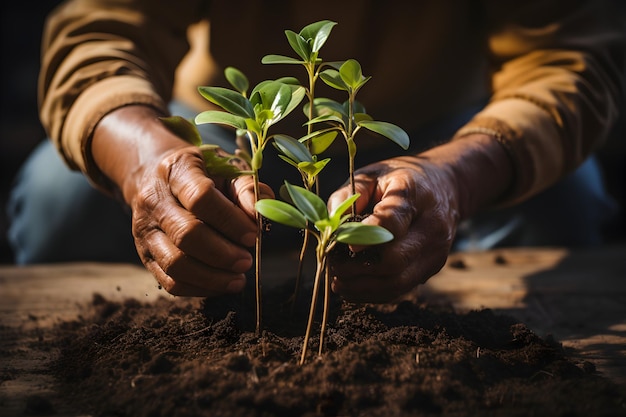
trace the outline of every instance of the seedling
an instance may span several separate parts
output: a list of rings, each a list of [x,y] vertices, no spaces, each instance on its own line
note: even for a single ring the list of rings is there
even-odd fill
[[[323,134],[334,131],[340,131],[346,141],[349,159],[349,181],[352,194],[356,194],[354,175],[355,168],[354,164],[357,148],[355,141],[355,137],[358,131],[363,128],[379,134],[391,140],[406,150],[409,145],[409,136],[403,129],[391,123],[373,120],[371,116],[367,114],[364,107],[356,99],[357,92],[372,78],[363,76],[360,63],[353,59],[349,59],[340,65],[338,69],[327,69],[320,73],[321,79],[328,85],[338,90],[346,91],[348,95],[348,100],[341,104],[331,99],[325,98],[319,98],[314,100],[309,113],[318,116],[309,120],[309,125],[316,123],[325,122],[332,126],[328,129],[319,131],[318,134]],[[356,215],[355,201],[352,206],[352,216]]]
[[[304,97],[305,89],[289,78],[284,78],[280,80],[270,80],[259,83],[251,92],[249,98],[247,92],[249,85],[247,77],[236,68],[228,67],[225,71],[226,78],[235,89],[207,86],[199,88],[200,94],[209,101],[220,107],[225,111],[213,110],[204,111],[195,117],[195,124],[212,123],[226,125],[237,129],[238,135],[248,139],[251,154],[244,152],[240,153],[249,163],[254,182],[254,193],[257,202],[259,198],[259,171],[262,167],[263,151],[272,137],[269,133],[269,128],[284,118],[298,106]],[[261,331],[261,306],[261,260],[263,219],[257,212],[256,218],[257,224],[257,234],[255,247],[256,319],[256,329],[258,335]]]
[[[380,244],[393,240],[393,235],[383,227],[363,224],[355,219],[357,195],[354,182],[355,135],[363,128],[387,137],[404,149],[408,149],[409,137],[402,129],[390,123],[373,120],[356,99],[356,94],[371,77],[364,77],[359,63],[355,60],[324,63],[318,55],[336,22],[325,20],[307,26],[298,33],[285,31],[289,43],[299,58],[267,54],[261,61],[265,64],[297,64],[305,67],[308,79],[308,87],[301,86],[296,78],[290,77],[260,82],[248,95],[249,82],[245,75],[233,67],[226,68],[225,75],[233,89],[218,87],[198,87],[202,96],[223,109],[202,112],[195,117],[195,124],[214,123],[235,128],[240,149],[233,155],[226,155],[214,148],[200,144],[198,132],[179,119],[168,119],[165,124],[203,149],[208,171],[228,178],[240,175],[252,175],[254,179],[255,204],[258,233],[255,248],[256,270],[256,298],[257,334],[261,329],[261,240],[264,217],[272,221],[303,230],[305,235],[300,257],[295,296],[309,237],[316,237],[316,269],[312,298],[300,362],[305,360],[323,274],[325,278],[324,305],[320,334],[319,355],[322,353],[329,306],[330,282],[327,258],[337,243],[363,246]],[[318,158],[333,142],[340,132],[348,146],[351,195],[329,214],[326,203],[319,197],[319,173],[328,164],[330,158]],[[282,159],[298,169],[302,177],[303,188],[286,182],[280,194],[288,201],[259,199],[259,172],[262,166],[263,152],[271,140]],[[306,134],[299,139],[281,134],[269,134],[269,128],[284,118],[298,106],[306,95],[308,100],[303,109],[308,118]],[[342,104],[331,99],[315,97],[315,84],[320,77],[330,87],[348,92],[348,100]],[[232,169],[232,162],[235,157],[242,157],[249,165],[251,170]],[[313,125],[325,123],[331,126],[314,132]],[[240,145],[241,138],[247,139],[248,151]]]
[[[319,56],[319,52],[328,39],[333,28],[338,23],[328,20],[323,20],[306,26],[298,33],[286,29],[285,34],[291,47],[299,58],[294,58],[282,55],[265,55],[260,62],[264,64],[286,64],[303,66],[306,70],[308,85],[306,92],[309,104],[307,113],[308,120],[313,119],[313,104],[315,97],[315,87],[321,71],[327,64]],[[280,157],[298,169],[302,177],[304,187],[319,194],[319,187],[318,174],[330,159],[318,161],[316,156],[323,152],[335,139],[337,132],[333,131],[319,134],[312,131],[313,124],[307,124],[307,135],[299,140],[285,136],[277,137],[274,143],[280,153]],[[299,259],[294,291],[292,299],[292,308],[296,301],[301,280],[303,265],[309,242],[309,231],[305,228]],[[307,144],[304,149],[299,142]]]
[[[310,231],[311,235],[317,239],[316,254],[316,270],[309,316],[300,359],[300,364],[304,363],[317,303],[322,274],[325,276],[324,295],[324,303],[318,355],[322,355],[325,329],[328,317],[330,288],[330,281],[327,269],[327,257],[337,242],[358,245],[374,245],[387,242],[393,239],[393,235],[387,230],[382,227],[373,225],[366,225],[359,222],[348,221],[352,215],[344,213],[358,198],[360,194],[354,194],[337,207],[329,214],[326,204],[320,197],[302,187],[295,186],[285,182],[286,189],[293,206],[283,201],[266,199],[258,201],[255,206],[258,212],[273,221],[289,226]]]

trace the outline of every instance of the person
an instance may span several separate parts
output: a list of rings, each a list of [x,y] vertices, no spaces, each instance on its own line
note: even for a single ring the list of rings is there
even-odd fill
[[[272,1],[208,2],[67,0],[51,13],[45,25],[39,90],[41,120],[51,140],[43,143],[26,163],[17,178],[9,212],[12,217],[10,234],[19,264],[64,260],[138,257],[165,290],[177,295],[212,296],[241,291],[253,261],[250,251],[256,231],[251,177],[241,177],[233,181],[207,177],[199,150],[165,128],[158,117],[175,114],[191,117],[211,107],[197,92],[198,85],[226,85],[222,69],[232,65],[248,75],[252,83],[294,74],[293,67],[260,64],[263,54],[292,55],[283,30],[297,31],[312,22],[328,19],[338,23],[319,55],[326,61],[355,58],[372,78],[358,95],[373,118],[397,124],[411,134],[411,148],[406,152],[381,139],[358,139],[357,172],[358,210],[371,212],[364,222],[385,226],[396,238],[380,248],[376,262],[336,262],[333,266],[333,291],[351,300],[377,302],[393,300],[438,273],[451,251],[519,244],[595,244],[600,240],[602,223],[614,208],[604,189],[593,151],[601,146],[616,119],[623,83],[625,46],[623,28],[609,1],[371,1]],[[290,176],[287,164],[264,159],[261,198],[275,198],[277,183]],[[330,209],[348,195],[344,174],[331,169],[320,182],[327,188]],[[233,132],[220,126],[202,125],[203,140],[233,151]],[[286,132],[302,128],[296,116],[282,127]],[[341,167],[342,155],[336,154],[331,162]]]

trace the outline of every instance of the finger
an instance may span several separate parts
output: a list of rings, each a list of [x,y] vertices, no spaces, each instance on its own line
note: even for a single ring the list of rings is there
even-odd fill
[[[254,180],[252,176],[248,175],[236,178],[231,184],[233,200],[243,211],[247,213],[249,217],[254,218],[256,214],[255,205],[257,198],[254,191]],[[258,199],[274,199],[275,197],[274,193],[270,187],[263,183],[259,183],[259,195]]]
[[[357,213],[361,213],[367,209],[375,199],[376,185],[376,180],[368,175],[363,174],[355,176],[355,193],[361,194],[356,203]],[[328,211],[331,212],[346,200],[351,197],[353,193],[349,184],[340,188],[331,194],[327,202]]]
[[[170,188],[182,206],[192,213],[198,218],[233,242],[250,247],[254,245],[256,237],[256,225],[250,217],[220,191],[212,180],[204,175],[201,169],[191,170],[170,177]]]
[[[233,272],[240,273],[247,271],[253,264],[252,256],[247,249],[230,241],[183,208],[175,204],[167,204],[167,209],[163,209],[162,204],[157,217],[161,219],[160,227],[172,244],[185,254],[208,266]]]
[[[140,255],[145,266],[155,277],[159,283],[165,290],[174,295],[185,296],[212,296],[239,292],[245,287],[245,275],[240,273],[234,273],[207,266],[187,256],[172,244],[165,234],[158,229],[154,229],[144,237],[145,248]]]
[[[427,203],[422,201],[416,196],[418,192],[417,187],[405,176],[401,175],[401,172],[396,172],[396,175],[386,176],[379,181],[375,198],[377,200],[373,207],[372,214],[363,220],[364,224],[376,225],[384,227],[392,233],[396,239],[402,239],[410,228],[411,224],[415,222],[419,214],[419,207]]]

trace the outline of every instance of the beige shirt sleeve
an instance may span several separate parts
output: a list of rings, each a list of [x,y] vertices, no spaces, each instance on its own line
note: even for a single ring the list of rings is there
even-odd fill
[[[204,16],[203,3],[199,1],[172,2],[75,0],[61,4],[49,17],[45,25],[42,47],[42,67],[39,82],[40,116],[45,129],[64,159],[71,168],[81,170],[97,185],[102,185],[104,181],[91,159],[89,149],[92,133],[99,120],[110,111],[126,105],[141,104],[152,106],[166,114],[166,104],[171,96],[176,67],[188,49],[186,31],[189,24]]]
[[[460,139],[473,132],[492,133],[506,147],[514,164],[515,182],[500,204],[517,202],[544,189],[580,164],[603,141],[616,118],[624,81],[626,44],[624,28],[607,7],[612,0],[485,0],[481,2],[451,0],[414,3],[424,10],[437,9],[432,13],[441,23],[417,29],[385,25],[384,39],[396,40],[401,32],[402,45],[385,45],[370,29],[364,32],[373,43],[366,53],[379,57],[392,55],[390,60],[379,60],[375,75],[385,80],[384,74],[398,70],[388,62],[402,62],[402,73],[415,75],[413,88],[393,81],[369,86],[372,96],[395,101],[393,107],[379,102],[377,108],[409,109],[409,114],[392,113],[415,124],[419,116],[426,114],[431,103],[415,92],[428,91],[428,85],[438,85],[434,102],[449,106],[465,102],[459,94],[470,94],[473,85],[483,85],[488,79],[493,93],[487,106],[455,136]],[[177,67],[189,49],[187,35],[188,26],[209,15],[223,33],[232,27],[230,17],[223,16],[227,11],[235,17],[242,7],[254,5],[262,14],[249,15],[245,29],[252,38],[233,51],[228,39],[220,38],[222,65],[231,65],[230,58],[274,52],[271,45],[259,52],[259,34],[270,28],[294,28],[293,22],[278,21],[289,16],[266,12],[256,0],[234,4],[196,0],[177,1],[163,0],[69,0],[52,14],[46,24],[43,42],[43,57],[39,88],[41,120],[49,135],[70,167],[83,171],[96,184],[104,183],[90,156],[89,146],[93,129],[104,115],[119,107],[131,104],[145,104],[166,112],[166,104],[171,97]],[[486,38],[485,52],[489,54],[492,69],[489,74],[482,74],[483,55],[472,60],[469,52],[455,60],[449,60],[434,46],[451,39],[463,40],[467,30],[481,30],[484,23]],[[346,57],[354,50],[364,50],[361,38],[339,39]],[[360,2],[363,21],[374,21],[377,2]],[[418,59],[398,59],[416,42],[427,46]],[[454,14],[456,10],[474,10],[477,4],[483,4],[476,17]],[[338,3],[349,10],[333,10],[337,15],[352,16],[350,2]],[[432,66],[427,72],[438,79],[420,79],[424,65]],[[452,8],[448,2],[458,2],[464,7]]]
[[[457,139],[474,132],[492,133],[506,147],[513,161],[516,175],[514,187],[500,204],[511,204],[541,191],[578,166],[603,142],[618,115],[618,104],[623,91],[626,45],[624,27],[609,8],[609,2],[595,1],[510,1],[492,0],[486,6],[491,33],[488,45],[494,67],[492,81],[493,95],[488,105],[467,125],[456,134]]]

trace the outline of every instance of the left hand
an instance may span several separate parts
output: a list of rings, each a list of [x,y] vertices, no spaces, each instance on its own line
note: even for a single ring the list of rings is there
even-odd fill
[[[390,302],[403,295],[438,272],[445,263],[453,242],[459,222],[502,199],[513,185],[514,171],[512,161],[505,149],[495,137],[483,134],[473,134],[441,145],[415,156],[404,156],[372,164],[358,170],[355,174],[356,192],[362,194],[357,202],[357,211],[362,214],[372,213],[362,222],[385,227],[395,236],[393,241],[367,249],[365,254],[342,260],[335,256],[330,264],[333,274],[332,289],[349,300],[360,302]],[[349,187],[345,186],[331,195],[328,204],[330,211],[351,195]],[[371,251],[377,256],[369,261],[366,254]],[[350,247],[355,252],[363,251],[364,247]]]
[[[356,191],[362,195],[357,202],[357,209],[360,214],[373,205],[373,211],[362,223],[386,227],[394,236],[394,241],[371,248],[363,253],[374,251],[376,256],[372,259],[359,255],[331,264],[333,276],[332,289],[350,301],[365,302],[387,302],[395,299],[427,280],[441,269],[448,256],[459,219],[458,205],[451,176],[444,169],[418,157],[401,157],[368,165],[355,173]],[[328,204],[331,209],[349,196],[350,190],[348,185],[332,194]],[[350,247],[355,251],[363,251],[363,247]]]

